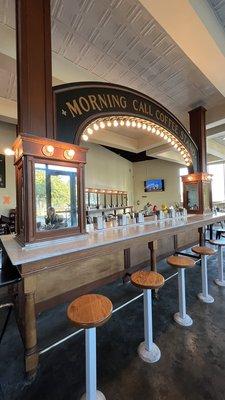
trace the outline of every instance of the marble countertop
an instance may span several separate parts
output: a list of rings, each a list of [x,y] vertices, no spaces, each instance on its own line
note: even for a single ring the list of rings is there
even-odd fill
[[[139,237],[150,236],[150,240],[154,240],[154,234],[161,232],[163,236],[171,233],[169,232],[177,228],[178,232],[181,229],[187,227],[200,227],[209,224],[215,223],[225,219],[225,213],[218,213],[214,215],[189,215],[187,219],[178,219],[174,220],[170,219],[154,222],[150,222],[142,224],[135,224],[121,227],[117,227],[98,231],[91,232],[88,234],[81,235],[59,240],[48,242],[43,242],[40,244],[35,244],[29,247],[21,247],[12,235],[1,236],[1,240],[6,251],[13,265],[18,265],[33,262],[52,257],[90,249],[96,247],[107,245]]]

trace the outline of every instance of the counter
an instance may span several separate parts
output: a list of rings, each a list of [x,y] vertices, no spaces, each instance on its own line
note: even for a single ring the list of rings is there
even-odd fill
[[[134,271],[148,265],[148,263],[152,270],[156,270],[156,261],[176,252],[177,251],[191,246],[202,241],[202,231],[204,226],[225,220],[225,213],[219,213],[215,215],[193,215],[184,220],[165,220],[108,229],[74,237],[69,239],[33,245],[28,248],[22,248],[11,235],[2,237],[2,243],[13,265],[17,267],[22,278],[15,301],[17,322],[22,336],[25,350],[25,368],[28,375],[35,374],[38,363],[38,355],[36,321],[36,316],[39,312],[64,302],[69,301],[80,295],[88,292],[119,278],[125,278]]]

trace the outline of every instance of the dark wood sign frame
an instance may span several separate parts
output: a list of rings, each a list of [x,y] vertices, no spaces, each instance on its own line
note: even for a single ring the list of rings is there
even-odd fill
[[[54,135],[56,139],[71,143],[80,144],[82,134],[87,126],[94,120],[108,116],[131,116],[144,119],[152,122],[162,127],[172,134],[188,151],[191,157],[194,171],[198,170],[198,148],[186,129],[172,113],[153,99],[135,90],[119,85],[102,82],[80,82],[76,83],[71,83],[53,87],[54,117]]]

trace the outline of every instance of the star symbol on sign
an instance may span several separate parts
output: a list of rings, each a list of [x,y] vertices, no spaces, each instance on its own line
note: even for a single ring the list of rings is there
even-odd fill
[[[66,116],[67,114],[67,112],[66,111],[62,109],[62,115]]]
[[[11,197],[9,196],[3,196],[3,204],[10,204],[11,202]]]

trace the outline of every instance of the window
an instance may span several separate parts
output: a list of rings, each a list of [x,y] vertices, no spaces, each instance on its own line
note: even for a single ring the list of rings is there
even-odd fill
[[[179,173],[180,179],[179,177],[180,181],[180,201],[183,202],[183,185],[181,177],[188,174],[188,168],[184,167],[182,168],[180,168]]]
[[[225,166],[224,162],[219,164],[214,164],[208,165],[208,173],[212,174],[213,175],[212,180],[212,198],[213,202],[223,202],[225,199]]]

